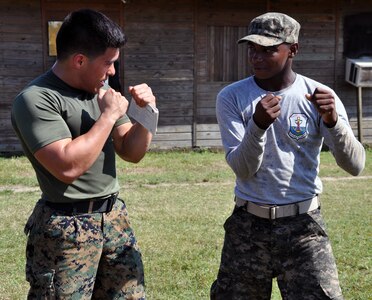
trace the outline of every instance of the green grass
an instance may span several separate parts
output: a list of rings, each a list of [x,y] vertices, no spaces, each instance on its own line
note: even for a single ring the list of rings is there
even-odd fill
[[[223,240],[223,224],[233,207],[233,197],[234,177],[224,160],[224,153],[205,151],[171,151],[169,152],[151,152],[137,165],[120,162],[118,166],[118,174],[122,188],[121,197],[126,201],[130,215],[143,255],[148,298],[152,300],[177,299],[209,299],[209,288],[217,274]],[[338,266],[340,279],[345,299],[369,299],[372,292],[371,258],[372,236],[370,211],[372,190],[371,180],[372,172],[372,151],[367,151],[368,156],[366,168],[359,178],[350,180],[351,176],[338,168],[329,152],[323,152],[321,156],[321,176],[325,178],[322,199],[323,214],[327,224]],[[25,299],[28,285],[24,277],[24,252],[26,239],[23,233],[23,227],[39,195],[35,188],[37,184],[32,169],[24,157],[10,159],[0,158],[0,193],[0,215],[2,222],[0,229],[0,299]],[[274,286],[272,300],[280,299],[278,288]]]

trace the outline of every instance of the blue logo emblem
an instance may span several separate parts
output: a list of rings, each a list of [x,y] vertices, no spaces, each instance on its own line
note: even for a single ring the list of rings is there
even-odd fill
[[[305,114],[301,113],[295,113],[290,116],[289,121],[290,119],[290,128],[289,133],[288,133],[291,138],[298,140],[305,138],[308,136],[308,118]]]

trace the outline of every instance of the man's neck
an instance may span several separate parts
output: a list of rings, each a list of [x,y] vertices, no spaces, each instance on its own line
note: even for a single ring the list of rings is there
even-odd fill
[[[51,68],[53,73],[59,78],[63,81],[70,86],[74,88],[78,88],[76,81],[74,77],[74,72],[69,71],[67,70],[68,66],[67,66],[63,63],[57,61]]]
[[[255,77],[254,79],[258,86],[267,91],[271,91],[273,92],[282,90],[288,87],[293,84],[296,78],[296,73],[292,70],[282,73],[275,75],[275,76],[268,79],[259,79]]]

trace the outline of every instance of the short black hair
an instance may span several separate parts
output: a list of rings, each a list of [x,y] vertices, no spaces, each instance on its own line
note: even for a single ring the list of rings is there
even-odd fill
[[[64,20],[58,32],[56,39],[57,59],[62,60],[75,53],[82,53],[88,57],[93,58],[103,54],[108,48],[121,48],[126,42],[126,37],[119,25],[100,12],[89,9],[82,9],[70,13]]]

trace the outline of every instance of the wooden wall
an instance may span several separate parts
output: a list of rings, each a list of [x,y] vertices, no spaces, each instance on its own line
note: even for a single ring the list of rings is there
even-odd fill
[[[194,12],[193,1],[174,1],[160,0],[156,1],[136,0],[124,4],[124,30],[128,37],[128,42],[124,49],[124,86],[145,82],[151,86],[157,98],[157,105],[159,109],[159,124],[158,133],[155,137],[152,144],[153,148],[192,147],[192,125],[195,117],[194,106],[194,53],[195,49],[194,38]]]
[[[30,80],[40,74],[43,70],[42,35],[40,28],[40,5],[39,1],[18,1],[9,0],[1,2],[0,17],[0,151],[3,152],[20,150],[18,141],[13,131],[10,120],[10,111],[13,99],[23,86],[27,84]]]
[[[152,148],[157,149],[177,147],[221,147],[221,142],[215,115],[215,97],[220,89],[231,82],[249,75],[249,69],[246,59],[246,46],[236,44],[236,40],[245,34],[249,21],[254,17],[267,11],[280,11],[291,15],[301,23],[300,50],[293,66],[297,72],[327,84],[336,90],[346,107],[354,130],[357,135],[357,107],[356,88],[344,81],[345,58],[343,52],[343,17],[372,10],[372,0],[336,0],[325,2],[321,0],[269,0],[265,1],[227,0],[177,0],[173,1],[159,0],[127,0],[125,4],[120,0],[63,0],[2,0],[0,7],[0,152],[20,152],[20,146],[13,132],[10,122],[10,108],[15,95],[32,79],[46,70],[53,64],[55,58],[48,56],[47,33],[47,22],[63,20],[69,11],[83,7],[89,7],[102,11],[122,26],[128,38],[128,42],[122,52],[120,60],[120,74],[125,96],[129,85],[145,82],[149,84],[157,97],[160,114],[158,134],[154,138]],[[366,87],[363,91],[363,141],[372,145],[372,89]]]

